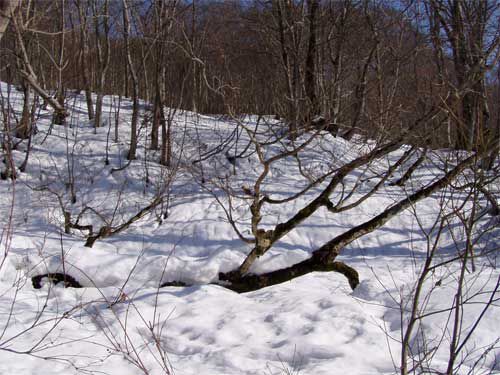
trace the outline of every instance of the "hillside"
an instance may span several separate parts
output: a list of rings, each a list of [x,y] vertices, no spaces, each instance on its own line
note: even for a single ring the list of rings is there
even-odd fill
[[[159,150],[149,150],[150,124],[142,122],[136,161],[127,162],[132,102],[123,99],[117,115],[117,97],[104,97],[104,126],[97,128],[86,119],[84,95],[73,93],[66,98],[70,112],[67,126],[52,125],[52,111],[39,108],[32,142],[13,139],[12,161],[19,168],[31,146],[26,171],[17,171],[17,179],[0,180],[0,244],[4,253],[0,271],[0,374],[175,374],[179,375],[286,374],[319,375],[341,374],[392,374],[400,371],[401,342],[411,320],[415,326],[409,341],[411,362],[416,374],[447,369],[456,319],[459,349],[454,367],[457,374],[500,373],[500,337],[498,245],[500,236],[499,217],[494,215],[487,198],[467,188],[476,177],[474,169],[466,169],[450,184],[402,211],[379,228],[348,243],[337,258],[359,272],[360,284],[352,291],[345,277],[335,272],[313,272],[276,285],[241,294],[226,288],[217,275],[238,268],[253,247],[239,237],[234,225],[243,237],[252,237],[251,204],[254,185],[264,169],[260,157],[269,160],[303,144],[299,151],[272,162],[262,185],[262,196],[287,202],[263,206],[259,228],[269,230],[292,217],[324,191],[333,172],[380,147],[380,140],[368,140],[358,136],[349,141],[322,130],[303,133],[294,143],[279,133],[283,126],[271,117],[244,116],[239,119],[177,110],[172,121],[172,163],[168,168],[159,164]],[[331,239],[366,221],[442,177],[465,157],[464,153],[433,149],[403,187],[392,185],[417,158],[418,150],[404,144],[351,170],[333,191],[330,199],[345,199],[346,205],[363,198],[360,204],[333,214],[323,206],[283,237],[251,265],[250,274],[261,274],[292,266],[309,258],[313,252]],[[70,288],[41,279],[41,289],[35,289],[31,277],[52,273],[65,274],[75,279],[83,288]],[[86,246],[91,225],[93,235],[106,226],[117,231]],[[416,286],[431,252],[432,269],[427,271],[419,300],[415,300]],[[22,109],[22,94],[11,87],[10,104],[18,117]],[[498,199],[500,188],[498,178],[485,172],[489,190]],[[475,245],[473,263],[464,252],[469,240]],[[188,286],[160,286],[167,282],[182,282]],[[387,170],[401,159],[401,163],[386,177]],[[141,102],[142,113],[148,113],[149,104]],[[410,319],[416,302],[418,319]],[[115,140],[115,115],[119,132]],[[0,84],[4,96],[8,85]]]

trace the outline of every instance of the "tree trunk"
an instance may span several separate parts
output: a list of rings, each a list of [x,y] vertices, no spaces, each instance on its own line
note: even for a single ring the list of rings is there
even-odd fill
[[[305,89],[309,102],[309,121],[313,119],[318,113],[318,106],[316,92],[316,40],[316,16],[319,5],[318,0],[308,0],[309,16],[308,14],[309,22],[309,37],[305,71]]]
[[[88,116],[89,120],[93,120],[95,117],[94,107],[93,106],[91,81],[89,75],[89,65],[87,60],[89,59],[88,23],[87,25],[88,18],[87,15],[87,11],[83,9],[82,5],[80,0],[77,1],[78,12],[80,23],[80,44],[81,50],[80,59],[81,65],[84,90],[86,99],[87,111]]]
[[[367,88],[368,80],[367,76],[369,67],[373,58],[374,54],[377,50],[378,42],[376,42],[365,61],[364,65],[359,74],[354,93],[355,96],[354,101],[354,109],[353,118],[349,130],[342,136],[346,139],[350,140],[354,135],[359,124],[360,119],[365,111],[366,104]]]
[[[10,21],[11,17],[15,10],[18,6],[20,2],[20,0],[0,0],[0,42]]]
[[[99,23],[95,0],[92,4],[94,20],[95,37],[96,41],[97,63],[98,76],[97,83],[97,91],[95,115],[95,127],[101,126],[102,120],[102,109],[104,93],[104,87],[108,68],[110,61],[110,55],[109,22],[108,4],[109,0],[105,0],[104,5],[104,12],[103,16],[104,24],[104,32],[105,42],[104,57],[103,55],[101,39],[101,34],[99,28]]]
[[[133,105],[131,123],[131,129],[130,146],[127,158],[129,160],[136,160],[137,140],[137,126],[139,114],[138,81],[137,74],[132,60],[129,35],[130,33],[130,22],[129,7],[126,0],[122,0],[123,8],[124,36],[125,41],[127,65],[131,74],[132,82],[132,95]]]
[[[493,169],[495,160],[497,158],[500,151],[500,105],[497,105],[496,124],[490,123],[490,135],[488,140],[488,144],[491,144],[491,151],[485,163],[485,167],[488,169]],[[500,62],[499,60],[497,71],[497,100],[500,101]]]
[[[31,131],[31,105],[30,101],[31,101],[32,92],[31,87],[27,84],[23,82],[23,91],[24,95],[23,108],[20,122],[16,131],[16,136],[22,139],[26,139],[30,137]]]
[[[156,83],[156,88],[155,99],[153,109],[153,119],[151,133],[151,139],[150,150],[157,150],[159,146],[159,131],[161,119],[161,106],[163,105],[161,101],[159,92],[158,83]]]
[[[65,68],[65,31],[64,33],[65,25],[65,0],[60,0],[59,29],[60,27],[59,42],[58,60],[56,65],[58,76],[57,83],[57,87],[56,98],[57,102],[61,108],[65,108],[65,89],[63,79],[63,71]],[[67,116],[65,112],[58,111],[56,110],[53,115],[53,123],[59,125],[65,125]]]

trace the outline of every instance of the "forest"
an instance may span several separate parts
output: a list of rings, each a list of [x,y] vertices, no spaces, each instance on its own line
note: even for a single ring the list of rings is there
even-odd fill
[[[33,374],[323,375],[344,372],[355,374],[500,374],[500,2],[487,0],[0,0],[0,301],[0,373]]]

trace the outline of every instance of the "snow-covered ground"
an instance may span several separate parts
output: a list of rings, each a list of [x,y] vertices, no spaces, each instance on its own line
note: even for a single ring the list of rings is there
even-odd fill
[[[128,147],[131,102],[121,102],[118,142],[114,140],[116,98],[105,97],[104,126],[96,130],[86,118],[83,96],[68,97],[70,111],[69,126],[51,126],[51,111],[40,111],[26,173],[18,173],[17,181],[0,180],[0,206],[1,250],[5,253],[0,270],[0,374],[151,374],[174,373],[179,375],[270,374],[390,374],[399,372],[402,330],[406,329],[414,286],[436,231],[430,231],[441,206],[463,201],[463,192],[436,194],[389,221],[384,227],[350,244],[339,259],[358,270],[362,282],[353,292],[343,276],[336,273],[312,273],[282,284],[241,295],[212,283],[219,273],[237,268],[251,248],[240,240],[230,224],[221,203],[229,206],[222,186],[243,198],[231,200],[233,217],[244,236],[250,234],[250,215],[241,187],[252,186],[262,169],[256,153],[247,150],[234,164],[224,155],[243,152],[249,138],[244,130],[218,153],[210,153],[235,131],[235,121],[178,111],[174,119],[174,167],[169,169],[158,165],[159,153],[139,146],[137,159],[124,169]],[[467,272],[459,342],[473,331],[457,362],[464,362],[458,373],[500,373],[500,315],[498,305],[499,293],[492,294],[500,275],[495,252],[476,260],[477,272]],[[406,196],[407,190],[387,184],[357,208],[334,215],[322,208],[255,263],[250,271],[260,273],[285,267],[306,259],[312,251],[341,232],[365,221]],[[438,267],[429,277],[422,300],[424,318],[418,320],[419,332],[411,341],[412,355],[440,370],[446,370],[454,311],[449,310],[454,301],[460,265],[455,262]],[[305,187],[308,181],[348,161],[370,148],[369,144],[345,141],[325,133],[308,145],[301,158],[301,174],[294,156],[273,164],[263,187],[272,198],[286,198]],[[121,232],[96,242],[92,248],[84,246],[87,232],[73,229],[65,234],[63,209],[70,213],[73,221],[82,213],[79,225],[92,224],[96,232],[103,225],[119,226],[160,195],[165,198],[162,204]],[[265,229],[283,221],[311,200],[325,184],[320,185],[303,196],[284,205],[266,207],[261,225]],[[371,165],[369,171],[359,170],[345,178],[345,188],[359,184],[356,198],[376,184],[377,180],[363,180],[369,175],[375,175],[403,154],[405,147]],[[45,283],[41,289],[34,289],[29,277],[50,272],[64,272],[76,278],[85,288],[75,289]],[[439,175],[445,153],[434,152],[416,174],[406,189],[417,188]],[[476,225],[484,229],[476,244],[478,249],[495,249],[499,242],[498,218],[487,215]],[[438,259],[449,259],[464,240],[447,234],[440,239]],[[13,151],[14,163],[21,165],[27,145],[26,140]],[[162,282],[179,280],[194,286],[158,288]],[[266,159],[273,156],[286,145],[278,143],[265,148]],[[9,102],[17,111],[21,110],[21,94],[13,91]],[[148,145],[149,129],[140,128],[141,146]],[[247,117],[243,121],[250,129],[256,126],[257,117]],[[484,302],[492,298],[492,304],[486,311]],[[6,96],[7,85],[1,84],[2,95]],[[70,202],[73,190],[77,201]]]

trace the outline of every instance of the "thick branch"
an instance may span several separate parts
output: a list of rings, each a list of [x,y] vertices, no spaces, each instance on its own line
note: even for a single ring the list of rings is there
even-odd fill
[[[254,274],[250,274],[240,277],[238,273],[220,273],[218,278],[222,281],[229,281],[229,284],[218,284],[239,293],[243,293],[286,282],[312,272],[338,272],[346,276],[353,291],[359,283],[359,276],[356,270],[342,262],[323,263],[321,259],[313,256],[305,261],[295,264],[290,267],[281,269],[267,273],[258,275]]]
[[[457,166],[433,183],[409,196],[381,213],[370,220],[353,228],[329,241],[312,254],[321,257],[327,263],[333,261],[340,252],[340,250],[355,240],[383,226],[385,223],[411,205],[423,199],[428,197],[435,192],[445,187],[465,169],[478,160],[478,155],[472,155],[458,164]]]
[[[250,267],[255,261],[259,257],[265,253],[272,245],[305,220],[321,207],[329,204],[329,197],[337,186],[351,171],[368,162],[392,151],[398,148],[401,144],[401,140],[398,140],[376,149],[365,155],[356,159],[340,168],[331,179],[327,187],[323,190],[319,196],[300,210],[291,218],[287,221],[277,225],[274,230],[262,233],[265,241],[260,241],[256,233],[257,244],[252,250],[239,268],[240,275],[247,273]]]
[[[287,221],[283,223],[278,224],[273,232],[272,243],[277,241],[310,216],[318,209],[326,204],[329,197],[337,186],[350,172],[372,160],[376,159],[397,149],[401,145],[401,141],[395,141],[377,149],[363,156],[356,159],[340,168],[330,181],[328,185],[317,198],[297,212],[294,216]]]
[[[400,186],[400,187],[404,186],[406,182],[410,179],[413,174],[421,164],[425,161],[427,152],[427,149],[425,149],[418,159],[415,161],[403,175],[402,177],[395,182],[390,185]]]

